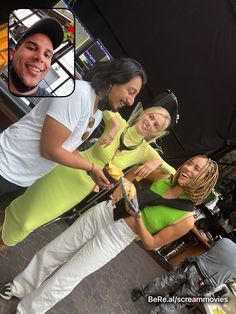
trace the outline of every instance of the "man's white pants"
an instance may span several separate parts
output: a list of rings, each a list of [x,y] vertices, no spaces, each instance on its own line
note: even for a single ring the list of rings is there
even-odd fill
[[[111,201],[99,203],[77,219],[75,223],[37,253],[24,271],[17,276],[13,281],[13,294],[17,297],[22,299],[18,305],[17,310],[17,314],[42,314],[46,312],[58,302],[70,293],[81,280],[106,264],[135,239],[137,234],[132,231],[123,219],[114,222],[113,217],[113,208]],[[62,266],[49,278],[48,278],[59,266]]]

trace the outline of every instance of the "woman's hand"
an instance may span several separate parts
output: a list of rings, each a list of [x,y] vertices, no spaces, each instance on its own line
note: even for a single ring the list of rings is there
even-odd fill
[[[131,199],[136,195],[136,189],[133,183],[128,180],[124,178],[124,182],[123,186],[130,200]],[[115,190],[112,195],[112,200],[113,198],[112,204],[114,204],[119,201],[119,200],[123,198],[122,190],[121,187],[121,183]]]
[[[123,184],[124,190],[125,190],[127,195],[128,195],[129,200],[133,198],[136,194],[136,189],[134,184],[127,179],[125,178],[123,180]]]
[[[123,198],[123,197],[121,189],[121,184],[119,184],[112,194],[112,205],[113,205],[121,199]]]
[[[99,145],[106,147],[110,145],[114,139],[115,138],[115,134],[113,135],[114,134],[109,134],[106,138],[102,139],[101,139],[98,141]]]
[[[142,165],[137,167],[136,171],[133,173],[137,176],[138,176],[142,178],[145,178],[153,171],[162,165],[162,161],[157,159],[156,160],[152,160],[148,161],[144,164]]]
[[[111,128],[109,133],[106,138],[99,140],[99,144],[101,145],[105,145],[103,146],[106,147],[110,145],[116,136],[118,132],[120,127],[120,123],[118,119],[117,121],[117,117],[113,117],[109,120]]]
[[[137,219],[141,219],[141,211],[137,212],[130,208],[129,205],[127,201],[125,201],[125,208],[128,213],[132,216]]]

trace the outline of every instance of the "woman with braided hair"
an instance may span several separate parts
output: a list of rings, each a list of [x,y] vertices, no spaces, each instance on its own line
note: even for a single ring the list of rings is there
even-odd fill
[[[199,205],[208,195],[216,183],[218,176],[218,166],[214,161],[204,156],[198,156],[190,159],[179,168],[175,176],[171,178],[163,174],[161,179],[153,183],[150,189],[156,196],[156,200],[160,200],[159,205],[150,204],[149,200],[143,196],[141,191],[137,193],[138,200],[142,200],[141,212],[130,209],[126,200],[123,204],[129,215],[125,218],[114,219],[117,205],[121,203],[122,199],[118,201],[117,195],[113,194],[113,199],[97,204],[80,217],[64,232],[38,252],[23,272],[14,278],[13,282],[2,285],[0,295],[6,299],[16,296],[21,299],[17,308],[17,314],[35,313],[42,314],[46,312],[67,295],[78,285],[80,281],[106,264],[129,245],[133,240],[139,236],[145,248],[151,250],[174,241],[188,232],[194,225],[193,213],[187,210],[185,202]],[[133,188],[132,183],[128,181],[124,186],[128,195]],[[173,205],[173,201],[179,205]]]
[[[178,179],[180,175],[182,170],[181,169],[185,166],[192,165],[194,160],[197,158],[200,158],[205,159],[205,164],[202,169],[198,176],[191,182],[188,183],[188,185],[183,185],[182,187],[185,193],[188,195],[195,205],[197,205],[201,204],[206,197],[210,194],[218,178],[218,170],[217,172],[218,167],[217,163],[203,155],[199,155],[190,159],[181,167],[177,170],[174,176],[172,181],[173,185],[179,184],[178,183]],[[196,165],[196,169],[197,171],[197,167]]]

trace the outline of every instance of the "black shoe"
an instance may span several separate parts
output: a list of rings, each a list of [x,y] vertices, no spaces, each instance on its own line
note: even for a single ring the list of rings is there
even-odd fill
[[[134,303],[135,302],[142,296],[143,296],[143,291],[139,288],[135,288],[132,290],[131,297]]]
[[[4,284],[0,284],[0,296],[5,299],[8,300],[10,300],[13,296],[12,289],[12,285],[14,284],[10,283],[6,283]]]

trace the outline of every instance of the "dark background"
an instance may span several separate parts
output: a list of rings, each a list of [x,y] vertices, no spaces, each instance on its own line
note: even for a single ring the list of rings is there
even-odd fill
[[[211,155],[227,146],[231,148],[236,144],[236,95],[235,91],[236,73],[236,17],[234,9],[236,5],[234,0],[133,0],[80,0],[71,2],[74,11],[95,38],[99,37],[114,58],[126,55],[137,59],[144,67],[148,76],[148,84],[139,98],[146,106],[158,94],[168,88],[176,94],[179,104],[180,121],[171,134],[162,140],[161,144],[165,153],[164,158],[176,167],[190,156],[201,153]],[[19,1],[19,7],[48,7],[48,1]],[[18,6],[7,8],[5,6],[1,8],[1,14],[6,20],[10,12]],[[51,6],[57,1],[50,1]]]

